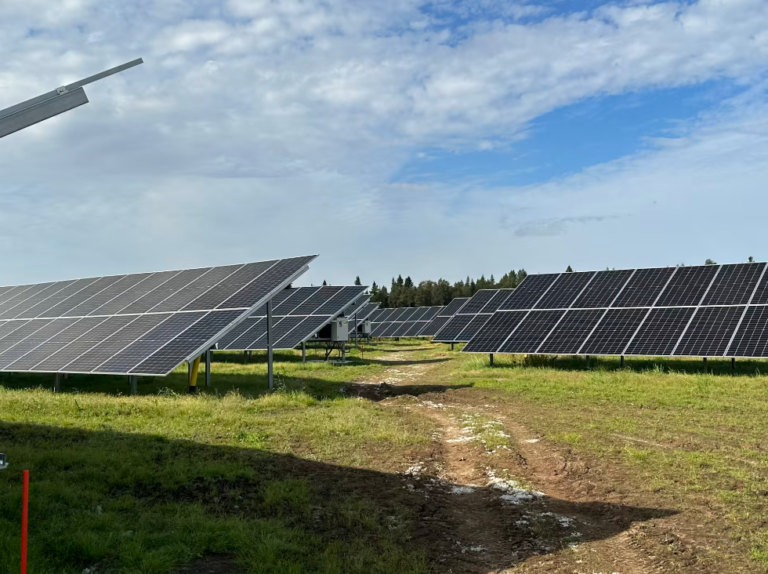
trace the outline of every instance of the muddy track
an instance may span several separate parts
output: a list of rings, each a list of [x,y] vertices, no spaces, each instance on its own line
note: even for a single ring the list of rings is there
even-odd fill
[[[662,522],[673,513],[651,508],[636,508],[601,500],[578,460],[567,460],[506,413],[489,404],[479,405],[461,392],[430,392],[433,386],[428,385],[433,364],[394,365],[377,381],[351,384],[347,390],[352,394],[380,401],[389,408],[406,410],[431,419],[436,429],[429,458],[413,461],[404,474],[405,487],[423,494],[423,503],[418,510],[416,542],[429,550],[436,573],[477,573],[560,572],[569,574],[683,572],[693,571],[672,562],[649,556],[648,546],[641,544],[637,524]],[[503,444],[489,448],[485,440],[487,433],[495,433]],[[410,393],[416,386],[419,392]]]

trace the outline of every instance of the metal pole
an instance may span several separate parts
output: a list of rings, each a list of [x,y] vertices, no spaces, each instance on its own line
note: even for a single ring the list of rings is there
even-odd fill
[[[734,356],[731,360],[731,364],[732,370],[735,370],[735,358]]]
[[[588,355],[586,355],[586,364],[588,370],[590,366],[590,356]]]
[[[269,391],[274,391],[273,370],[273,349],[272,316],[272,302],[271,300],[267,302],[267,342],[268,376],[268,381]]]
[[[342,363],[345,362],[345,349],[346,343],[342,342],[341,345],[341,359]]]
[[[453,352],[454,348],[454,342],[451,342],[451,349]]]
[[[199,356],[193,360],[195,361],[189,362],[188,363],[189,394],[195,394],[197,390],[197,379],[201,357]]]
[[[620,358],[621,364],[621,368],[624,368],[625,366],[625,357],[622,355]]]
[[[136,396],[138,394],[137,385],[137,376],[133,375],[129,375],[129,382],[132,396]]]
[[[211,384],[211,349],[207,349],[205,356],[205,364],[206,368],[205,379],[205,386],[210,388]]]
[[[490,366],[493,366],[494,364],[494,354],[492,353],[488,356],[490,356]]]
[[[302,353],[302,362],[305,363],[306,363],[306,343],[303,341],[301,345]]]
[[[56,393],[61,393],[60,382],[61,377],[60,373],[55,373],[54,388],[54,392]]]
[[[22,509],[22,520],[21,543],[21,574],[27,574],[27,551],[28,529],[28,512],[29,490],[29,471],[24,469],[23,474]]]

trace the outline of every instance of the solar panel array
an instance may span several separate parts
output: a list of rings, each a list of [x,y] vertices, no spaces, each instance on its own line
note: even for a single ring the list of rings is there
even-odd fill
[[[183,362],[197,357],[248,316],[255,307],[264,303],[307,270],[307,266],[316,256],[217,267],[101,277],[29,285],[0,287],[0,371],[154,375],[167,375]]]
[[[308,340],[333,319],[343,313],[362,297],[367,300],[369,296],[363,294],[367,287],[361,286],[326,286],[322,287],[305,287],[284,289],[273,298],[272,323],[273,349],[289,350]],[[219,341],[218,349],[223,350],[267,350],[267,329],[266,306],[264,305]]]
[[[427,336],[423,332],[443,307],[408,307],[379,310],[372,318],[372,329],[371,336],[380,338],[418,337]]]
[[[514,289],[484,289],[476,292],[459,310],[454,316],[449,319],[433,337],[433,342],[467,342],[471,340],[514,291]]]
[[[464,352],[561,354],[566,355],[619,355],[723,357],[768,357],[768,276],[765,263],[672,267],[538,275],[528,276],[464,349]]]
[[[434,337],[445,325],[466,303],[470,299],[467,297],[463,297],[461,298],[456,298],[449,302],[449,304],[441,308],[441,309],[426,328],[422,332],[422,336],[429,336]]]
[[[345,314],[350,317],[349,330],[350,337],[354,338],[357,337],[362,324],[367,320],[379,309],[380,303],[372,303],[368,301],[358,306],[359,308],[355,309],[354,307],[348,310]]]

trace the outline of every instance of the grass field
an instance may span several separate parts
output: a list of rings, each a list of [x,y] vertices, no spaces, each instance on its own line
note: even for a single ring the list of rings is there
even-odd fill
[[[491,368],[486,357],[451,352],[448,346],[410,340],[373,345],[346,365],[331,365],[311,353],[305,365],[297,354],[278,353],[275,372],[278,392],[267,395],[264,357],[245,363],[241,354],[216,354],[211,387],[192,397],[186,395],[186,375],[180,371],[164,379],[140,380],[139,396],[129,398],[127,381],[121,378],[69,377],[58,396],[50,392],[51,377],[15,375],[0,379],[0,450],[7,453],[12,467],[0,474],[0,574],[16,572],[19,553],[20,477],[23,467],[31,470],[30,573],[124,572],[129,573],[179,572],[202,556],[223,555],[228,562],[220,572],[296,573],[396,572],[411,573],[445,572],[424,532],[423,494],[402,485],[412,461],[426,459],[435,448],[436,421],[404,401],[393,404],[360,398],[359,386],[400,394],[461,399],[463,423],[495,458],[515,455],[513,430],[469,407],[492,406],[570,460],[577,459],[590,468],[589,480],[600,487],[589,496],[619,497],[649,507],[673,509],[678,515],[671,527],[697,556],[697,571],[768,570],[768,379],[759,372],[767,363],[739,363],[733,373],[728,363],[687,361],[635,361],[620,369],[617,361],[593,360],[588,371],[583,360],[499,357]]]

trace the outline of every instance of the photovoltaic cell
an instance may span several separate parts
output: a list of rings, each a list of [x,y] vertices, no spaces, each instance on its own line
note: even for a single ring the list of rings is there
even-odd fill
[[[495,313],[489,320],[478,334],[476,334],[464,348],[464,352],[496,353],[507,337],[516,328],[527,314],[527,311],[504,311]]]
[[[450,317],[457,313],[464,305],[469,299],[465,297],[460,298],[456,298],[450,301],[448,305],[444,306],[438,314],[438,316],[445,316]]]
[[[433,339],[436,342],[452,342],[457,340],[456,338],[467,326],[473,317],[475,315],[454,315]]]
[[[550,290],[535,304],[534,309],[548,309],[569,308],[595,275],[595,272],[577,273],[573,273],[564,273],[557,282],[556,288]]]
[[[765,263],[739,264],[723,265],[701,304],[706,305],[741,305],[749,303],[750,299],[765,268]]]
[[[461,310],[461,313],[466,314],[477,314],[485,307],[498,292],[497,290],[487,290],[483,289],[476,292]]]
[[[591,335],[580,350],[578,354],[593,355],[618,355],[622,354],[627,345],[649,311],[647,308],[631,308],[629,309],[608,309]]]
[[[499,289],[490,301],[481,309],[480,313],[486,313],[491,314],[498,310],[506,301],[510,297],[514,291],[514,289]]]
[[[471,340],[487,322],[492,315],[488,314],[480,314],[472,316],[471,320],[464,329],[457,336],[457,341],[462,342],[467,342]]]
[[[614,302],[612,307],[648,307],[652,306],[676,269],[672,267],[660,268],[640,269],[636,270]]]
[[[768,307],[764,306],[752,306],[747,309],[741,324],[727,352],[727,356],[738,357],[764,357],[768,356]]]
[[[576,354],[586,339],[603,315],[605,311],[598,309],[574,310],[568,311],[558,324],[556,329],[551,333],[536,352],[540,353],[563,354]]]
[[[626,355],[640,355],[651,356],[670,355],[685,328],[695,309],[690,307],[678,307],[676,308],[656,308],[652,309],[627,349]]]
[[[534,310],[529,313],[501,347],[498,352],[515,354],[524,353],[535,353],[538,348],[566,311],[560,310]]]
[[[498,310],[508,310],[529,309],[533,307],[536,303],[553,285],[560,278],[561,274],[541,274],[539,275],[528,275],[501,306]]]
[[[696,311],[690,324],[680,340],[673,354],[677,356],[722,356],[725,351],[746,307],[702,307]]]
[[[592,280],[571,307],[578,308],[602,308],[609,307],[613,301],[632,275],[634,270],[608,270],[597,272]]]
[[[655,306],[694,306],[699,304],[718,270],[719,266],[711,265],[706,266],[680,267],[662,293]]]

